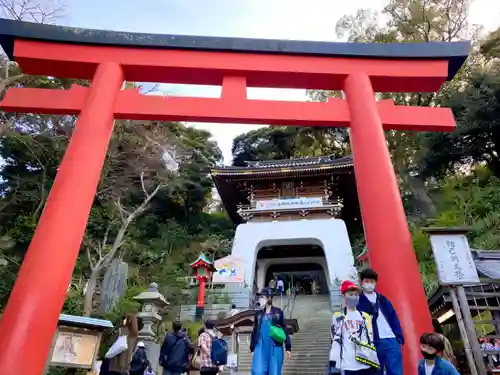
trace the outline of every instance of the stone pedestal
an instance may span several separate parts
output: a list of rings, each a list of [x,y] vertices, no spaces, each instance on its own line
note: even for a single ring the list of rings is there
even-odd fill
[[[148,358],[153,368],[157,373],[161,373],[158,361],[161,345],[162,337],[156,337],[153,326],[162,321],[162,315],[166,312],[166,308],[169,304],[164,297],[158,290],[158,285],[155,283],[151,283],[147,291],[143,292],[134,298],[136,300],[141,303],[142,307],[138,315],[138,317],[142,319],[143,327],[139,333],[139,341],[144,342],[147,352]]]

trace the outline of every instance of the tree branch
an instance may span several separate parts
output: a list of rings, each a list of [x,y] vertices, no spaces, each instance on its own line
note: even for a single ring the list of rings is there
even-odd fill
[[[92,272],[94,269],[94,265],[92,261],[91,252],[90,254],[89,246],[85,246],[86,250],[87,256],[91,270]]]

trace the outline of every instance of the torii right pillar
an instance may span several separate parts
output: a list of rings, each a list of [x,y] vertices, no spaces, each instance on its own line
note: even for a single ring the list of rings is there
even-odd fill
[[[354,162],[356,181],[366,240],[369,251],[370,266],[380,275],[379,288],[395,305],[405,335],[404,373],[409,374],[415,373],[417,362],[421,355],[418,343],[420,334],[426,331],[433,331],[427,301],[414,251],[395,172],[393,166],[370,77],[364,73],[355,73],[348,76],[343,84],[350,115],[350,139]]]

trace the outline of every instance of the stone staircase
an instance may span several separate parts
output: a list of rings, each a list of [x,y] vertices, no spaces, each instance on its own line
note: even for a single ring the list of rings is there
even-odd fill
[[[330,329],[332,318],[332,313],[329,296],[299,296],[296,297],[292,312],[292,317],[298,319],[299,327],[299,331],[292,336],[292,360],[284,362],[283,375],[324,375],[326,372],[330,348]]]
[[[330,300],[329,296],[297,296],[292,311],[292,317],[297,318],[299,323],[299,331],[291,336],[292,344],[292,359],[284,362],[283,375],[324,375],[326,372],[330,348],[330,329],[332,318]],[[249,335],[240,335],[239,343],[238,364],[238,374],[250,374],[251,368],[252,357],[249,351]]]

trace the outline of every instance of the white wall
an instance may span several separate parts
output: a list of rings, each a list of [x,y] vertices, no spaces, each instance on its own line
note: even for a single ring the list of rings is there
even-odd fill
[[[284,221],[257,223],[246,223],[238,226],[235,235],[232,251],[233,255],[243,260],[245,264],[244,275],[246,284],[252,287],[255,277],[254,273],[256,262],[256,257],[259,250],[264,247],[282,245],[316,245],[321,246],[325,254],[326,261],[327,279],[332,286],[336,280],[356,279],[356,270],[354,266],[354,259],[345,223],[338,219],[313,220]],[[281,258],[282,263],[286,262]],[[260,280],[257,279],[260,287]]]

